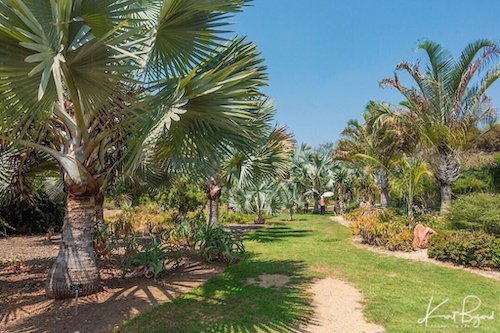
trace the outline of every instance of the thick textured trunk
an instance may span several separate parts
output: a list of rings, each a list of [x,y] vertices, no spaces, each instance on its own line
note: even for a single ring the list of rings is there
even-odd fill
[[[380,204],[382,208],[386,208],[391,206],[391,198],[389,192],[389,181],[387,173],[383,170],[381,170],[377,172],[376,177],[376,181],[381,193],[380,200]]]
[[[293,221],[293,208],[290,208],[289,210],[289,214],[288,221]]]
[[[441,200],[441,204],[440,213],[445,215],[448,211],[451,204],[452,196],[452,189],[451,184],[441,184],[440,186]]]
[[[215,198],[215,200],[212,200],[208,199],[207,206],[208,206],[207,223],[207,224],[216,226],[219,225],[219,198]]]
[[[343,185],[339,185],[338,190],[338,194],[339,200],[338,198],[339,212],[340,214],[344,214],[345,212],[345,189]]]
[[[263,212],[258,212],[256,216],[254,222],[256,224],[265,224],[265,219],[262,213]]]
[[[320,212],[319,202],[319,198],[316,198],[315,196],[314,201],[313,214],[319,214]]]
[[[441,214],[445,214],[448,210],[451,203],[452,193],[452,184],[459,178],[460,174],[460,162],[457,155],[453,152],[443,148],[439,151],[439,156],[435,171],[434,171],[437,183],[440,188],[441,196]]]
[[[96,225],[101,228],[104,224],[104,210],[103,206],[104,202],[104,195],[101,191],[96,195],[95,200],[96,220]]]
[[[48,296],[57,299],[70,298],[75,297],[75,288],[79,288],[79,295],[83,296],[91,294],[100,290],[100,277],[95,254],[92,243],[92,233],[96,218],[96,208],[94,196],[82,196],[68,195],[64,223],[62,230],[62,239],[57,259],[49,273],[49,277],[46,291]]]

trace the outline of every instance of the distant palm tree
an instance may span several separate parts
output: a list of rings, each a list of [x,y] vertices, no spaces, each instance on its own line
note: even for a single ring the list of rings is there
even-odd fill
[[[390,107],[386,104],[382,104],[374,102],[370,102],[364,115],[364,124],[354,120],[349,121],[347,126],[342,133],[342,137],[339,141],[334,152],[334,157],[340,159],[349,160],[367,168],[373,173],[381,194],[380,202],[382,207],[387,207],[391,205],[391,200],[389,188],[389,174],[391,164],[401,155],[403,144],[403,136],[398,127],[388,123],[381,124],[373,120],[373,114],[378,114],[379,110],[385,110]]]
[[[500,51],[499,45],[487,40],[480,40],[468,45],[463,51],[459,59],[455,60],[450,53],[440,45],[431,41],[425,41],[418,47],[426,53],[428,65],[422,70],[419,64],[411,64],[404,62],[397,66],[397,71],[404,71],[411,76],[414,85],[410,87],[405,87],[396,72],[393,78],[381,81],[381,85],[395,88],[406,98],[402,104],[402,109],[385,114],[385,119],[397,117],[404,121],[408,128],[417,128],[422,144],[429,148],[428,160],[441,192],[441,210],[443,214],[450,205],[452,185],[460,175],[460,162],[458,153],[466,144],[470,133],[483,121],[495,117],[497,112],[490,106],[486,93],[489,88],[500,76],[500,65],[497,61]]]
[[[319,213],[319,201],[323,193],[334,188],[334,172],[335,164],[331,155],[331,150],[326,146],[315,150],[307,145],[302,145],[295,155],[292,161],[290,173],[290,180],[297,185],[297,189],[305,197],[314,197],[314,202],[313,213]]]
[[[263,211],[268,210],[275,206],[270,203],[279,197],[279,190],[274,185],[286,179],[289,173],[291,160],[295,146],[295,142],[292,135],[285,126],[278,126],[273,128],[269,128],[269,132],[259,140],[256,143],[253,149],[245,151],[241,150],[233,152],[232,156],[222,163],[221,172],[225,184],[229,187],[231,196],[240,196],[235,200],[240,202],[239,207],[252,207],[252,212],[257,214],[256,219],[256,223],[264,223]],[[269,195],[269,191],[276,194],[274,197]],[[247,204],[242,204],[242,200],[248,200]],[[248,202],[252,203],[250,206]]]
[[[103,193],[109,176],[118,170],[131,170],[151,165],[170,166],[170,156],[181,156],[191,164],[209,159],[222,147],[239,146],[243,148],[255,138],[255,113],[260,95],[259,87],[265,84],[266,76],[255,46],[239,38],[226,43],[221,35],[228,15],[241,10],[246,0],[177,1],[157,0],[71,0],[63,1],[41,0],[0,0],[0,69],[0,123],[3,141],[35,149],[51,156],[58,164],[63,176],[67,205],[60,252],[49,275],[48,294],[56,299],[75,296],[69,285],[80,285],[80,295],[92,294],[101,286],[91,235],[96,218],[96,206],[102,206]]]

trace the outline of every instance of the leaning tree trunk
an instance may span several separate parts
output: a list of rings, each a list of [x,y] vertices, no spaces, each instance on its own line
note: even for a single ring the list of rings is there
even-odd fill
[[[78,288],[81,296],[92,294],[100,290],[101,283],[95,254],[92,242],[92,233],[96,218],[96,208],[94,196],[73,195],[69,194],[67,198],[66,210],[62,232],[62,238],[58,256],[52,268],[49,273],[49,278],[46,290],[49,297],[59,299],[70,298],[75,296],[74,288]]]
[[[207,205],[208,209],[207,216],[207,225],[219,225],[219,207],[220,199],[222,191],[222,187],[218,179],[214,178],[210,178],[205,184],[207,195]]]
[[[381,191],[380,204],[382,208],[386,208],[391,206],[391,199],[389,191],[389,181],[388,177],[387,172],[383,170],[379,170],[376,174],[376,181],[377,185]]]
[[[445,149],[441,149],[439,155],[438,162],[436,166],[435,175],[437,183],[440,189],[441,197],[441,203],[440,210],[441,214],[446,214],[448,211],[451,204],[452,196],[452,184],[459,178],[460,174],[460,162],[457,155],[454,153]]]

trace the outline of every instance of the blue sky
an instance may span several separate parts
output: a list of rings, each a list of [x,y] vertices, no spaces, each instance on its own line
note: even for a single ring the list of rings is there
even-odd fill
[[[403,60],[414,61],[423,55],[415,51],[418,42],[428,39],[441,43],[456,55],[470,42],[480,38],[488,38],[500,43],[500,0],[286,0],[254,0],[252,6],[234,18],[236,33],[246,35],[257,44],[266,59],[271,85],[264,91],[276,101],[278,109],[277,122],[288,125],[295,134],[298,141],[316,145],[329,141],[335,141],[349,119],[358,118],[370,99],[394,102],[400,100],[395,92],[379,88],[378,81],[391,75],[396,64]],[[496,106],[500,107],[500,81],[490,92]]]

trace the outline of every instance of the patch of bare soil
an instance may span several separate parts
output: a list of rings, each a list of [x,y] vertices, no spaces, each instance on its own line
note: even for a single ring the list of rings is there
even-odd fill
[[[48,272],[58,251],[58,239],[48,242],[45,237],[13,237],[0,240],[0,332],[55,332],[59,333],[70,332],[108,332],[128,318],[155,305],[164,303],[204,283],[211,277],[223,271],[225,266],[218,264],[208,264],[191,255],[185,257],[179,267],[163,273],[156,282],[142,277],[122,279],[115,260],[100,262],[103,290],[97,294],[80,298],[77,313],[74,300],[53,300],[45,297],[44,286]],[[6,263],[12,254],[23,259],[24,265],[18,272],[14,272]]]
[[[363,298],[361,293],[355,288],[342,281],[328,278],[315,282],[312,286],[310,290],[314,297],[313,298],[315,310],[315,315],[307,326],[301,329],[300,332],[307,333],[372,333],[385,332],[384,327],[371,323],[367,322],[363,315]]]
[[[411,260],[430,263],[444,267],[462,270],[500,281],[500,271],[496,270],[489,270],[466,267],[465,266],[441,261],[435,259],[429,258],[426,249],[419,249],[412,252],[394,251],[390,251],[386,249],[372,246],[367,244],[363,244],[360,238],[353,237],[353,243],[356,247],[380,254]],[[332,217],[332,220],[341,224],[347,227],[349,226],[350,222],[346,220],[341,216]]]
[[[270,288],[272,287],[281,288],[288,284],[291,280],[289,276],[276,274],[263,274],[256,278],[251,278],[247,279],[247,283],[250,284],[265,288]]]

